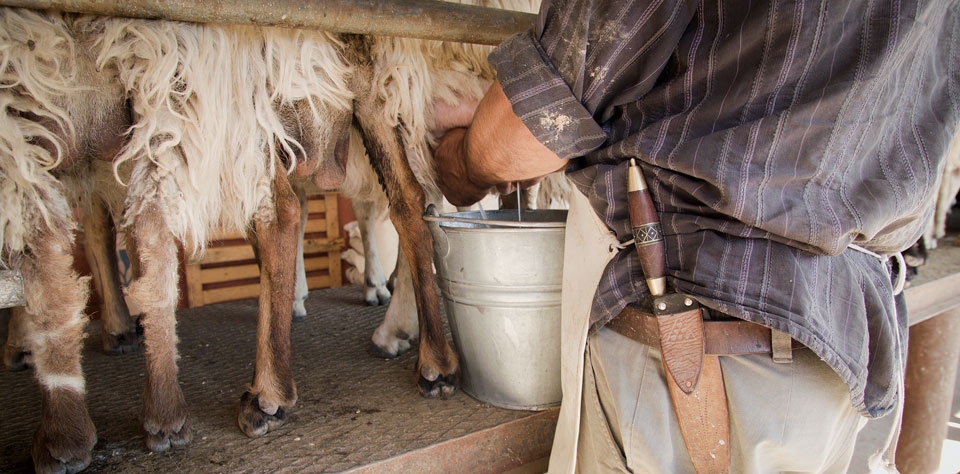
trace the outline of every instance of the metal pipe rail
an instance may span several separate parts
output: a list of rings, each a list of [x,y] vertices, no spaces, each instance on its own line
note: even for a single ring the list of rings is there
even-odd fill
[[[24,294],[21,274],[19,270],[0,270],[0,309],[10,307],[21,306],[25,304]]]
[[[229,0],[212,1],[196,0],[0,0],[2,6],[53,10],[97,15],[146,19],[158,19],[202,23],[243,24],[325,30],[334,32],[383,35],[495,45],[512,35],[532,28],[536,21],[536,15],[520,12],[431,0]]]

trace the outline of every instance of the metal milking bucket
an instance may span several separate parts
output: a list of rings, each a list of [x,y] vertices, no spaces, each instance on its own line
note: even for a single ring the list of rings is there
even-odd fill
[[[433,235],[438,281],[455,344],[460,354],[463,390],[478,400],[503,408],[536,410],[558,405],[561,398],[560,371],[560,307],[566,210],[541,210],[523,211],[521,221],[516,210],[497,210],[481,212],[462,212],[440,215],[431,204],[424,217]]]

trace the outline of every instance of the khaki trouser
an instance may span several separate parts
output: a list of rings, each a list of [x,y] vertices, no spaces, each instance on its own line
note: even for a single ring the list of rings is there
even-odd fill
[[[595,472],[694,473],[673,411],[658,350],[641,344],[608,329],[602,329],[587,340],[590,307],[603,268],[617,250],[615,240],[590,207],[586,197],[574,191],[567,226],[561,333],[563,401],[549,466],[551,473]],[[793,364],[774,364],[770,355],[721,357],[731,421],[731,473],[813,472],[844,473],[852,456],[856,435],[867,421],[853,409],[846,386],[837,375],[810,350],[795,350]]]

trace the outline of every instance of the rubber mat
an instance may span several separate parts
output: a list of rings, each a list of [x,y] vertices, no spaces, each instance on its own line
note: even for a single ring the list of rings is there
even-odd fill
[[[339,472],[521,418],[531,413],[500,409],[479,402],[460,392],[445,400],[426,400],[417,393],[414,372],[415,350],[391,360],[376,358],[367,353],[371,334],[383,317],[386,307],[366,307],[357,286],[313,291],[307,302],[308,318],[293,325],[294,372],[299,398],[296,408],[290,412],[287,423],[257,440],[248,438],[239,431],[236,419],[240,396],[252,379],[255,352],[257,303],[254,299],[177,311],[180,359],[180,383],[190,409],[195,437],[189,446],[151,454],[144,445],[140,419],[144,368],[143,352],[109,357],[99,351],[100,322],[90,322],[83,358],[90,414],[99,433],[93,461],[87,472]],[[13,372],[0,369],[0,385],[6,393],[0,406],[0,472],[31,471],[30,446],[40,415],[40,392],[30,371]]]

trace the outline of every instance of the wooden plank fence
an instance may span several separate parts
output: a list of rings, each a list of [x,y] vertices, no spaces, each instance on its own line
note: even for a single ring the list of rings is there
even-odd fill
[[[220,232],[210,244],[201,260],[187,263],[185,267],[188,307],[194,307],[227,301],[259,297],[259,269],[252,247],[241,233],[231,232]],[[341,236],[336,192],[310,196],[308,205],[309,217],[305,228],[304,247],[304,261],[308,287],[314,289],[342,286],[340,252],[345,248],[345,239]]]

